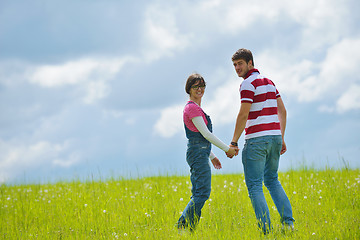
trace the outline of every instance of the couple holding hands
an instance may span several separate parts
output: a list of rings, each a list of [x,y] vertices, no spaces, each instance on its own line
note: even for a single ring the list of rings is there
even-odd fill
[[[200,108],[206,85],[204,78],[199,74],[193,74],[188,77],[185,87],[186,92],[189,96],[189,100],[186,105],[183,112],[183,118],[186,136],[188,140],[186,156],[186,160],[190,168],[192,188],[192,196],[179,219],[177,225],[179,229],[189,229],[193,231],[200,219],[202,209],[211,192],[211,169],[209,163],[209,158],[215,169],[221,169],[221,162],[211,151],[211,143],[223,150],[230,159],[238,154],[239,150],[237,142],[245,129],[245,143],[242,153],[242,161],[244,169],[245,181],[258,223],[259,228],[266,234],[271,230],[269,211],[262,188],[263,181],[269,191],[279,213],[282,225],[290,230],[294,229],[291,204],[278,179],[278,169],[280,155],[286,152],[286,145],[284,139],[286,124],[286,110],[280,95],[272,81],[261,75],[259,71],[254,68],[254,61],[251,51],[246,49],[239,49],[232,57],[232,61],[238,76],[244,79],[240,86],[241,106],[237,118],[233,138],[229,146],[224,143],[212,133],[212,125],[210,117]]]

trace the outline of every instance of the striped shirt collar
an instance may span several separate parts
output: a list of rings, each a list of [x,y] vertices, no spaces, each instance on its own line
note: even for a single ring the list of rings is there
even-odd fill
[[[256,72],[260,74],[259,70],[254,68],[250,70],[249,70],[245,77],[243,78],[246,79],[253,73]]]

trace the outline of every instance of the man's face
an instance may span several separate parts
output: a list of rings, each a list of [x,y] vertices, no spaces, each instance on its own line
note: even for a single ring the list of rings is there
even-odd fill
[[[252,67],[251,61],[250,60],[247,64],[245,60],[241,59],[238,60],[234,60],[233,63],[233,64],[238,75],[240,77],[244,78],[248,72]]]

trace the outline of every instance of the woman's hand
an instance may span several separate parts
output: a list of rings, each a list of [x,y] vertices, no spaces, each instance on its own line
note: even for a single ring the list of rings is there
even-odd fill
[[[230,147],[228,151],[226,153],[227,157],[232,158],[234,156],[238,155],[239,150],[238,148],[231,145],[230,146]]]
[[[212,162],[212,163],[215,169],[221,169],[222,168],[221,163],[217,157],[216,157],[210,161]]]

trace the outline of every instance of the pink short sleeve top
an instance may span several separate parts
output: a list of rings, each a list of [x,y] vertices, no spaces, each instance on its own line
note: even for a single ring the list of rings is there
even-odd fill
[[[200,116],[202,116],[203,119],[206,125],[208,124],[208,121],[207,121],[204,113],[200,106],[198,106],[195,102],[191,101],[188,101],[188,102],[184,108],[183,113],[183,119],[184,123],[188,129],[194,132],[199,132],[198,130],[195,126],[192,121],[192,118]]]

